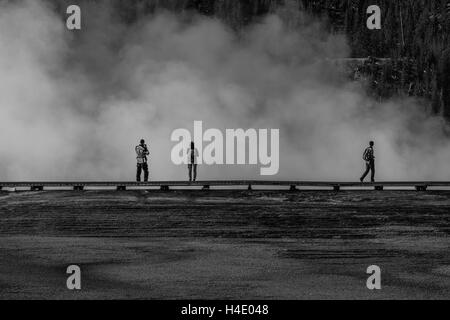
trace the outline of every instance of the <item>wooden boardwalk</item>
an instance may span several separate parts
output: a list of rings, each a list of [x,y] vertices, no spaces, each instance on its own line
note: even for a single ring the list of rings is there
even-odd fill
[[[158,188],[164,191],[167,191],[174,187],[189,189],[193,187],[199,187],[204,190],[208,190],[212,187],[236,187],[240,189],[245,186],[249,190],[259,187],[266,190],[271,187],[279,189],[285,186],[287,190],[294,191],[300,188],[305,189],[310,188],[315,189],[320,188],[338,191],[343,188],[356,189],[364,189],[383,190],[386,188],[414,188],[419,191],[426,191],[429,187],[438,188],[450,188],[450,181],[391,181],[371,183],[349,182],[325,181],[281,181],[259,180],[213,180],[211,181],[199,181],[195,182],[181,181],[159,181],[141,182],[119,181],[39,181],[17,182],[0,182],[0,190],[5,190],[13,191],[17,188],[28,188],[33,191],[42,191],[49,188],[70,188],[76,191],[82,191],[88,188],[103,189],[113,189],[121,191],[138,188],[147,188],[151,189]]]

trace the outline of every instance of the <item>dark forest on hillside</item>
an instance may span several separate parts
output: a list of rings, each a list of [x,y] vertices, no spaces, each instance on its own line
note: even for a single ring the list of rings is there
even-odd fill
[[[441,115],[450,120],[450,43],[449,39],[450,23],[450,0],[403,0],[399,1],[383,0],[372,1],[364,0],[109,0],[125,23],[132,23],[140,17],[162,8],[178,12],[192,10],[204,15],[216,17],[224,21],[234,29],[238,30],[267,14],[273,12],[288,2],[292,8],[306,11],[325,20],[330,31],[336,33],[345,33],[349,40],[353,58],[361,58],[349,64],[349,75],[355,79],[364,78],[369,80],[368,90],[370,94],[380,99],[387,98],[397,95],[406,95],[418,97],[426,101],[432,113]],[[367,14],[367,7],[376,3],[382,9],[382,30],[368,30],[366,26]],[[60,1],[48,0],[55,3],[64,14],[64,5],[89,3],[97,0]]]

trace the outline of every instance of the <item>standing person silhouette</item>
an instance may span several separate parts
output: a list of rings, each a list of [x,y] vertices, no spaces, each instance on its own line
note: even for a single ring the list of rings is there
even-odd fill
[[[195,148],[194,142],[191,142],[191,146],[190,147],[187,151],[188,162],[189,182],[194,181],[195,183],[197,176],[197,167],[198,163],[197,159],[199,155],[197,148]]]
[[[367,176],[370,170],[371,174],[371,182],[375,182],[375,159],[373,145],[374,147],[374,142],[370,141],[369,147],[366,148],[363,154],[363,159],[366,163],[366,169],[362,176],[361,175],[360,181],[363,182],[366,176]]]
[[[146,144],[144,139],[140,140],[140,144],[135,147],[137,164],[136,181],[139,182],[141,181],[141,172],[144,171],[144,181],[146,182],[148,181],[149,173],[148,165],[147,161],[148,161],[147,157],[149,154],[148,148]]]

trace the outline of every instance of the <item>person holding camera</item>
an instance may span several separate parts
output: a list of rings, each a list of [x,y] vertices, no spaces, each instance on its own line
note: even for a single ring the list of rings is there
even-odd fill
[[[146,144],[144,139],[141,139],[140,144],[135,147],[137,163],[137,166],[136,181],[139,182],[141,181],[141,174],[143,170],[144,172],[144,182],[147,182],[149,177],[148,161],[147,157],[149,154],[148,148]]]

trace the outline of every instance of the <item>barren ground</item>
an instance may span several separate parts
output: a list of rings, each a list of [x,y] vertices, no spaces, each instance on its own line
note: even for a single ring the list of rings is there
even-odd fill
[[[417,192],[413,191],[305,191],[301,192],[269,191],[182,191],[160,192],[128,191],[124,192],[100,191],[30,192],[0,193],[0,299],[91,299],[95,298],[216,299],[329,299],[337,298],[376,299],[437,299],[450,298],[450,191]],[[66,289],[66,267],[72,264],[80,265],[82,272],[82,290],[74,292]],[[367,267],[373,264],[380,266],[382,273],[382,290],[373,291],[366,289]]]

